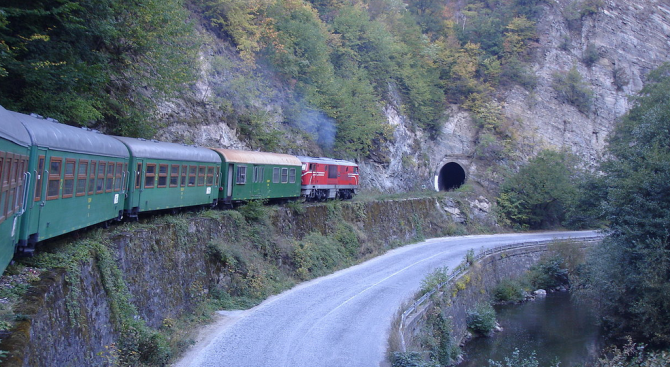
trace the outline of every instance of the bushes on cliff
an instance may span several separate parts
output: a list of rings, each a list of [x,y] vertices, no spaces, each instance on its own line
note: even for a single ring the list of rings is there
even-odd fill
[[[575,65],[567,72],[556,72],[552,74],[552,88],[556,91],[558,99],[566,103],[568,103],[576,107],[581,113],[586,114],[591,110],[593,99],[593,91],[589,89],[588,84],[584,81],[582,76],[577,69]]]

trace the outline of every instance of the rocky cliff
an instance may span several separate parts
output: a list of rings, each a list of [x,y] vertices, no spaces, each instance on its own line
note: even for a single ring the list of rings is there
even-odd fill
[[[663,1],[606,0],[598,2],[594,12],[576,13],[575,7],[584,2],[569,0],[552,0],[544,3],[537,29],[539,38],[530,68],[537,79],[536,89],[528,90],[519,86],[498,91],[495,102],[503,112],[506,126],[511,135],[514,161],[524,161],[544,148],[569,149],[585,159],[585,165],[593,166],[602,156],[608,135],[617,121],[631,106],[630,97],[642,88],[646,73],[670,59],[670,5]],[[202,28],[201,33],[207,42],[201,53],[201,79],[192,95],[162,108],[160,118],[170,125],[160,133],[159,139],[191,142],[200,145],[252,149],[256,148],[253,143],[241,138],[232,110],[243,110],[251,105],[263,110],[265,123],[281,131],[277,150],[292,153],[321,155],[321,149],[303,135],[315,131],[284,131],[281,123],[286,117],[283,88],[270,73],[251,70],[237,57],[234,50],[222,44]],[[361,162],[364,187],[390,192],[421,188],[434,189],[441,169],[447,162],[454,162],[463,167],[468,180],[492,189],[497,184],[499,172],[488,163],[477,159],[476,149],[481,137],[470,113],[458,105],[449,106],[444,115],[440,137],[432,142],[422,131],[411,128],[407,117],[402,114],[391,85],[390,98],[383,110],[387,121],[394,131],[392,144],[378,147],[377,155],[383,163]],[[552,86],[556,73],[565,73],[575,66],[593,95],[591,108],[584,112],[561,100]],[[254,100],[240,100],[237,92],[242,79],[255,85]]]

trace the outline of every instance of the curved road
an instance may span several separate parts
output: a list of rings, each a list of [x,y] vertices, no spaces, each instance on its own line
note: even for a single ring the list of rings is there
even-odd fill
[[[223,322],[210,331],[209,337],[195,345],[175,366],[182,367],[220,366],[231,367],[349,367],[354,366],[369,367],[378,366],[384,361],[390,324],[404,301],[408,300],[419,288],[424,277],[438,267],[448,266],[450,271],[460,263],[469,249],[480,250],[513,243],[575,237],[597,236],[597,232],[584,231],[580,232],[549,232],[526,234],[485,235],[439,238],[399,248],[361,264],[302,284],[269,299],[251,310],[228,313]]]

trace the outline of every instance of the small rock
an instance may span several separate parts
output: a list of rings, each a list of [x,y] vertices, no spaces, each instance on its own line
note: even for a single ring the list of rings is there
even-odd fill
[[[540,297],[546,297],[547,292],[545,291],[547,290],[539,289],[533,292],[535,296]]]

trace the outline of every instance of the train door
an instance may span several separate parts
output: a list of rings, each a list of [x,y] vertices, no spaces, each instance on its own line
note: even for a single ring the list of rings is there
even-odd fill
[[[130,203],[131,213],[136,216],[138,214],[144,188],[144,174],[145,170],[144,159],[136,159],[134,165],[134,182],[132,185],[132,192],[130,196]]]
[[[233,184],[234,164],[228,164],[226,190],[226,201],[230,201],[232,197],[233,192]]]
[[[264,187],[263,183],[264,179],[263,180],[264,172],[264,166],[254,165],[253,167],[252,190],[251,194],[252,198],[260,198],[265,196],[263,192]]]

